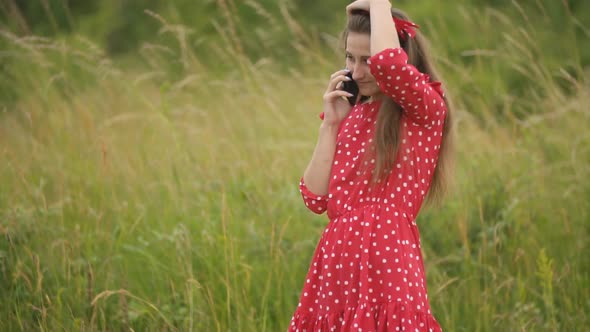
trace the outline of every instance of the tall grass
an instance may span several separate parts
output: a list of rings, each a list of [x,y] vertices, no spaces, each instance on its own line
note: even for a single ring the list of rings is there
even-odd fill
[[[334,59],[302,34],[297,22],[284,10],[283,17],[294,37],[293,47],[305,65],[286,72],[276,70],[281,64],[270,57],[254,63],[239,53],[239,41],[220,24],[219,33],[228,43],[215,50],[228,69],[222,74],[202,64],[194,51],[186,42],[182,27],[172,25],[154,13],[171,37],[168,46],[146,42],[141,55],[150,66],[127,68],[109,60],[99,48],[82,38],[65,41],[19,37],[2,30],[19,99],[3,105],[0,124],[0,331],[102,331],[121,330],[154,331],[285,331],[295,306],[311,256],[326,220],[309,213],[301,203],[296,185],[314,145],[325,79],[337,66]],[[585,331],[590,324],[588,294],[590,267],[584,253],[589,250],[590,188],[590,136],[586,129],[590,123],[587,68],[560,70],[546,65],[543,56],[530,50],[542,48],[527,37],[532,32],[525,28],[501,38],[494,52],[471,51],[474,66],[459,66],[436,40],[434,46],[457,107],[458,158],[455,190],[442,209],[424,211],[419,220],[433,312],[447,331]],[[522,101],[492,69],[506,62],[521,73],[522,85],[538,87]],[[472,83],[496,77],[494,94],[461,93],[465,78],[474,75]],[[464,29],[481,32],[478,22],[466,19]],[[493,33],[498,27],[488,25],[482,33]],[[501,28],[509,29],[512,23],[507,19]]]

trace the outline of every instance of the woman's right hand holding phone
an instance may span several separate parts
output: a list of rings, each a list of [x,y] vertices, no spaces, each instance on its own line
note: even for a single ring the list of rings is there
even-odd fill
[[[338,132],[341,123],[349,114],[352,108],[346,97],[352,97],[351,93],[342,90],[343,82],[351,80],[346,75],[349,70],[340,70],[332,74],[326,91],[323,97],[324,103],[323,121],[319,129],[318,141],[311,159],[305,171],[303,178],[303,182],[310,192],[320,196],[326,195],[328,190],[332,165],[336,149]]]
[[[347,117],[351,109],[350,103],[343,97],[350,97],[353,95],[341,89],[343,82],[351,80],[350,78],[346,76],[349,70],[343,69],[345,70],[340,70],[331,75],[330,81],[323,97],[324,103],[324,113],[323,126],[339,126],[341,121]]]

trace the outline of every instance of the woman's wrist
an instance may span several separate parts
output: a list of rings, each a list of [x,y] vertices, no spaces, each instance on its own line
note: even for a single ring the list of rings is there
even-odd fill
[[[321,134],[334,135],[334,136],[337,135],[339,128],[339,124],[328,124],[325,122],[323,122],[320,126],[319,130]]]

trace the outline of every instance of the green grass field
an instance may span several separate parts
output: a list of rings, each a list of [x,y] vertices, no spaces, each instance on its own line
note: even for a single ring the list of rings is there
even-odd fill
[[[197,50],[185,42],[182,28],[167,25],[167,46],[147,41],[137,54],[118,61],[105,55],[101,48],[82,37],[50,38],[19,37],[8,30],[0,30],[6,67],[0,113],[0,331],[285,331],[295,308],[313,250],[328,219],[310,214],[301,201],[297,185],[315,144],[326,78],[339,67],[340,56],[302,34],[297,22],[284,15],[282,21],[294,37],[291,48],[299,64],[289,68],[271,55],[252,61],[241,53],[239,41],[220,31],[220,39],[228,42],[213,51],[224,71],[201,59]],[[590,119],[590,69],[582,63],[590,35],[573,16],[566,17],[565,34],[554,41],[567,56],[545,43],[557,34],[536,30],[537,24],[519,25],[496,10],[465,9],[454,25],[440,26],[440,19],[424,23],[456,110],[457,158],[453,190],[441,208],[424,210],[419,219],[432,310],[445,331],[590,331]],[[462,41],[450,41],[456,30],[470,31]],[[582,45],[573,36],[580,28],[584,32]],[[462,49],[466,39],[482,43]],[[417,13],[428,12],[415,4]]]

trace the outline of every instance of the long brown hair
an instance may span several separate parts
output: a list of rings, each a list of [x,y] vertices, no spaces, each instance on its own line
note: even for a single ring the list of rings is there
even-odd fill
[[[375,168],[373,172],[373,182],[377,183],[384,179],[389,174],[393,167],[399,146],[400,139],[402,108],[389,97],[385,96],[377,116],[375,136],[373,145],[375,156]],[[447,107],[447,112],[444,125],[438,161],[426,200],[427,203],[440,203],[447,190],[449,182],[449,173],[452,167],[453,143],[451,103],[445,93],[444,99]],[[408,62],[414,66],[421,72],[429,75],[432,81],[440,81],[439,77],[429,56],[427,40],[423,37],[418,29],[416,35],[413,39],[408,36],[399,39],[401,46],[408,55]],[[370,35],[371,31],[370,18],[367,12],[352,13],[349,18],[345,29],[342,34],[343,41],[345,46],[349,32],[361,33]],[[410,20],[404,12],[392,7],[392,16],[405,20]]]

